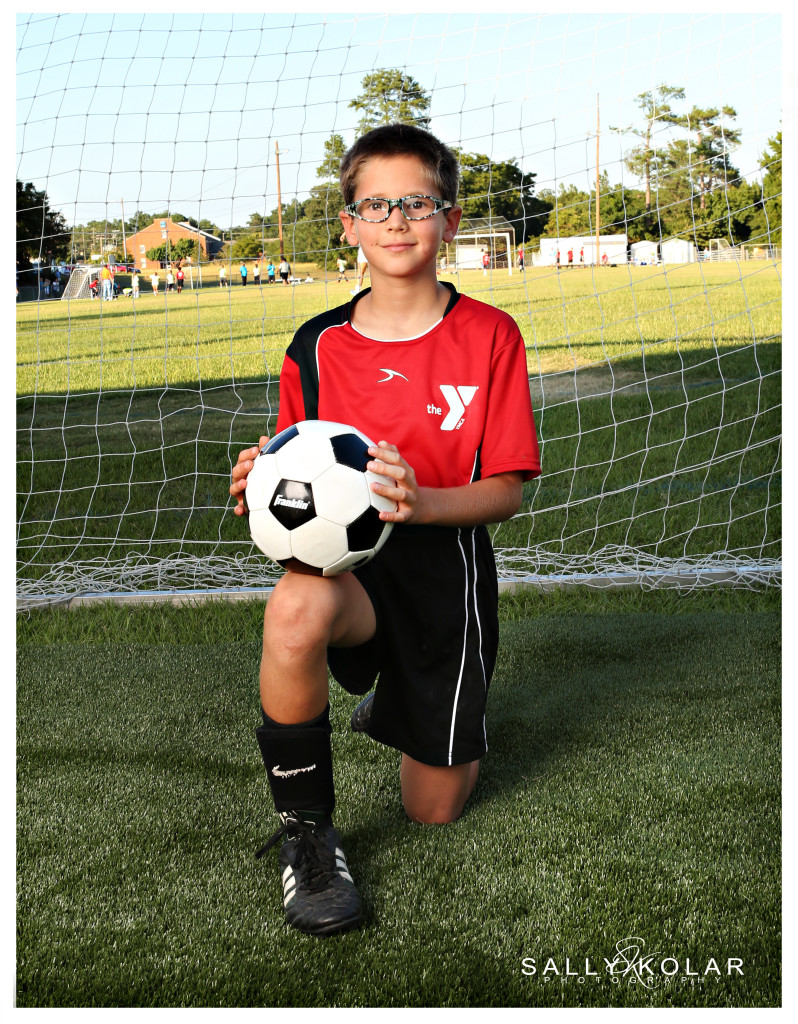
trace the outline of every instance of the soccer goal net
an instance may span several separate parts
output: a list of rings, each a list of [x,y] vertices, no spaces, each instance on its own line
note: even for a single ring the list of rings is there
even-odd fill
[[[227,491],[238,452],[275,428],[282,357],[296,328],[311,316],[344,303],[358,283],[356,253],[341,240],[337,170],[342,154],[369,126],[399,120],[421,124],[456,150],[460,163],[461,239],[439,252],[439,279],[514,316],[524,338],[543,467],[514,519],[492,528],[500,579],[518,582],[781,585],[781,20],[778,14],[192,14],[93,13],[17,15],[17,596],[22,603],[135,592],[230,592],[271,586],[281,571],[255,549]],[[115,265],[113,297],[91,301],[89,266]]]

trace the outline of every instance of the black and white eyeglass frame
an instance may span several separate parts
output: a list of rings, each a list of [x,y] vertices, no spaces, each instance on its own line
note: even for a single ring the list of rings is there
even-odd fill
[[[430,218],[442,210],[452,209],[453,205],[450,201],[427,195],[416,194],[394,199],[389,199],[385,197],[366,197],[349,204],[344,207],[345,212],[351,216],[369,223],[381,223],[389,218],[394,207],[398,207],[404,218],[411,221],[416,221]],[[414,199],[427,199],[435,202],[435,208],[432,212],[419,217],[409,217],[403,205],[406,201]],[[388,204],[388,209],[384,217],[377,219],[363,217],[357,211],[357,207],[369,202],[383,202]]]

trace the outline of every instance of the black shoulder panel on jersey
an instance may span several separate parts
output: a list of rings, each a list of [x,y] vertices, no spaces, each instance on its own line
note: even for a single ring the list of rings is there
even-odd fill
[[[481,474],[481,444],[477,452],[474,468],[472,476],[472,482],[482,479]]]
[[[286,354],[292,358],[299,368],[305,416],[306,419],[318,419],[319,387],[317,349],[320,336],[327,328],[347,323],[347,303],[322,313],[309,320],[297,330]]]

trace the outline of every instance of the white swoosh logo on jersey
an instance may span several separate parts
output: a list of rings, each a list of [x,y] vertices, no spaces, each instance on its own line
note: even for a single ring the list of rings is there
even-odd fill
[[[408,379],[404,375],[397,371],[386,368],[380,368],[380,372],[384,372],[388,375],[384,378],[378,380],[378,383],[388,381],[396,377],[401,377],[407,381]]]

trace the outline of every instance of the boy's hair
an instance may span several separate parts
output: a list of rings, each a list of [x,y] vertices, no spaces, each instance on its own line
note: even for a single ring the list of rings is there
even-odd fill
[[[362,167],[369,159],[397,156],[413,156],[419,160],[441,198],[456,203],[459,175],[458,157],[448,147],[429,132],[413,125],[396,123],[382,126],[373,129],[356,141],[343,158],[340,169],[340,183],[344,201],[347,205],[355,200],[357,179]]]

